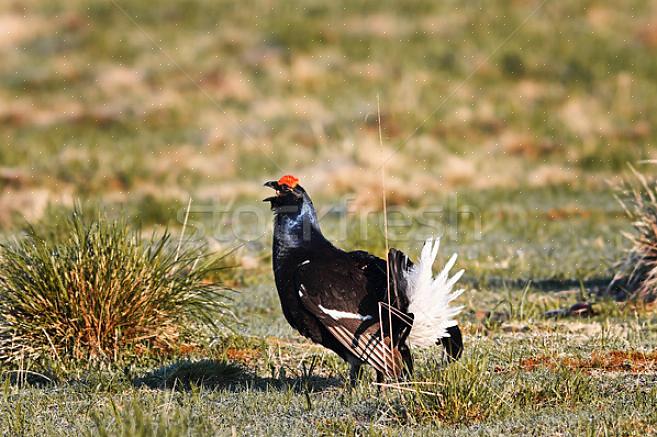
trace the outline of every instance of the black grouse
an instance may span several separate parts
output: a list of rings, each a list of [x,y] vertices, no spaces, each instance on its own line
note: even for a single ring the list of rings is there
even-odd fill
[[[345,252],[332,244],[322,235],[313,202],[294,176],[287,175],[276,181],[264,183],[277,193],[263,200],[269,202],[275,215],[273,239],[273,270],[283,312],[290,325],[306,337],[332,350],[351,365],[350,380],[354,385],[361,366],[366,363],[375,368],[378,383],[385,378],[397,378],[412,372],[413,363],[409,345],[424,347],[442,343],[449,359],[458,359],[463,349],[461,333],[454,318],[462,308],[450,306],[450,302],[460,294],[461,290],[452,292],[452,288],[464,271],[459,272],[450,278],[448,274],[456,259],[454,255],[439,275],[433,278],[432,269],[440,242],[428,240],[423,249],[418,264],[414,265],[401,251],[390,249],[387,262],[364,251]]]

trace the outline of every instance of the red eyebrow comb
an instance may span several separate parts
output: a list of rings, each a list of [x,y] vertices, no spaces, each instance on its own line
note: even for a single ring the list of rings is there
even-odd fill
[[[281,185],[286,185],[290,187],[290,188],[294,188],[298,185],[299,179],[294,176],[290,175],[284,175],[278,180],[278,184]]]

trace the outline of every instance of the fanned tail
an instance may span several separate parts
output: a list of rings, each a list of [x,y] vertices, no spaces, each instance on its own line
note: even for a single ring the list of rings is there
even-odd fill
[[[449,278],[449,272],[456,262],[457,254],[452,256],[438,276],[433,277],[432,267],[435,261],[440,244],[440,239],[434,240],[430,238],[425,243],[418,263],[404,273],[407,282],[406,293],[408,300],[408,312],[414,315],[413,325],[408,338],[410,344],[419,347],[425,347],[434,346],[440,339],[451,336],[448,330],[458,325],[454,317],[462,310],[462,306],[450,306],[451,302],[459,296],[464,290],[451,291],[455,284],[465,271],[461,270]]]

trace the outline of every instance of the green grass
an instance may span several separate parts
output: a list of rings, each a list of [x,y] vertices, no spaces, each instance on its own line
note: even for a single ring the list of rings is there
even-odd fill
[[[299,338],[281,317],[272,285],[252,288],[236,296],[235,307],[244,323],[237,335],[224,335],[166,358],[148,357],[128,359],[104,368],[80,366],[67,378],[53,378],[54,384],[25,372],[22,376],[3,368],[3,394],[0,398],[0,428],[10,431],[23,430],[26,434],[76,432],[120,434],[173,435],[227,433],[250,434],[304,434],[318,429],[328,433],[426,433],[453,435],[538,432],[607,433],[637,434],[656,429],[653,414],[655,403],[654,361],[638,362],[632,351],[649,353],[657,348],[657,319],[651,314],[605,300],[594,304],[597,315],[592,318],[551,319],[543,317],[543,310],[567,307],[578,299],[577,293],[548,294],[533,290],[510,290],[502,294],[497,290],[467,290],[462,326],[466,335],[466,356],[448,368],[439,363],[439,347],[417,354],[415,384],[405,384],[403,392],[390,387],[381,392],[366,382],[375,376],[368,371],[360,385],[352,391],[345,386],[348,367],[332,353]],[[475,312],[484,309],[505,313],[505,319],[495,325],[479,320]],[[594,356],[612,356],[620,351],[628,355],[618,364],[595,364]],[[199,329],[194,337],[210,338],[208,333]]]
[[[521,434],[531,430],[542,434],[558,432],[595,434],[602,431],[636,434],[654,429],[655,384],[654,373],[636,373],[611,369],[573,369],[568,359],[585,361],[593,355],[625,350],[654,350],[657,320],[640,315],[637,319],[605,316],[600,322],[593,320],[528,323],[526,330],[469,333],[465,359],[446,368],[436,363],[439,349],[419,354],[416,385],[409,384],[410,392],[388,388],[382,392],[364,382],[352,391],[343,386],[347,369],[337,358],[322,349],[296,340],[271,339],[265,342],[237,339],[190,354],[216,358],[232,349],[255,353],[229,356],[243,368],[237,374],[220,359],[180,361],[158,367],[155,363],[133,363],[125,369],[95,370],[71,380],[44,386],[4,383],[0,404],[2,429],[27,433],[98,432],[178,435],[224,433],[253,434],[304,434],[320,428],[323,432],[398,433],[424,432],[443,435],[508,432]],[[526,367],[525,361],[554,356],[557,366]],[[465,323],[467,331],[477,328],[477,323]],[[183,382],[164,386],[177,378]],[[143,384],[144,380],[154,382],[151,386]],[[603,329],[615,330],[612,336]]]
[[[409,420],[452,425],[465,425],[492,420],[501,420],[518,415],[529,408],[541,409],[554,408],[574,408],[591,402],[595,397],[594,393],[595,387],[592,379],[578,371],[573,372],[567,369],[555,371],[538,371],[535,375],[523,372],[505,373],[503,369],[496,375],[489,364],[486,356],[471,356],[467,359],[446,369],[439,368],[421,375],[420,382],[412,384],[402,384],[399,388],[413,392],[404,403],[405,415],[410,416]]]
[[[657,158],[657,67],[654,7],[644,1],[506,2],[362,1],[290,1],[162,0],[155,6],[143,0],[12,1],[0,6],[0,84],[0,237],[17,255],[1,261],[49,258],[23,234],[26,220],[39,236],[66,220],[78,200],[91,218],[102,209],[109,219],[157,234],[170,230],[174,246],[182,229],[187,202],[193,198],[183,250],[194,255],[199,244],[224,258],[227,268],[204,276],[237,289],[232,306],[239,323],[232,332],[187,324],[176,349],[121,354],[113,361],[70,360],[65,367],[40,344],[42,359],[0,364],[0,432],[12,435],[213,435],[401,434],[484,435],[498,434],[647,435],[655,432],[655,370],[627,367],[575,369],[567,363],[622,352],[656,350],[657,326],[654,310],[616,303],[589,293],[587,281],[611,277],[630,244],[621,234],[632,229],[607,182],[626,176],[628,161],[651,177],[655,167],[635,162]],[[441,263],[455,250],[465,271],[462,322],[467,341],[464,361],[446,369],[436,364],[440,349],[419,353],[416,380],[432,383],[428,393],[376,389],[364,383],[352,391],[343,387],[347,367],[335,356],[301,339],[284,320],[270,273],[271,214],[260,200],[268,194],[261,183],[290,172],[299,177],[319,208],[324,232],[341,247],[385,254],[382,224],[380,166],[385,158],[391,244],[416,258],[423,238],[442,234]],[[590,301],[596,314],[589,318],[547,318],[544,313]],[[70,257],[43,271],[45,278],[64,280]],[[522,360],[555,356],[556,362],[527,371]],[[383,148],[378,141],[377,98],[380,102]],[[122,224],[109,235],[133,237]],[[35,280],[43,292],[52,294],[53,287]],[[89,257],[85,261],[95,269],[104,266]],[[11,276],[27,269],[21,260]]]

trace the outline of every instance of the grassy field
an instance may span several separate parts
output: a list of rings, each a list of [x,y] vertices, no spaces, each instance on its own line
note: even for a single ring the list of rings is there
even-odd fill
[[[236,435],[378,434],[439,435],[648,435],[657,433],[657,317],[653,308],[620,303],[594,294],[592,286],[610,279],[628,244],[622,233],[632,229],[610,186],[627,176],[629,162],[651,177],[656,167],[642,162],[657,159],[657,5],[643,1],[409,1],[348,2],[251,0],[237,4],[221,0],[71,0],[8,0],[0,8],[0,242],[21,238],[26,221],[39,228],[62,221],[78,202],[82,210],[124,218],[148,231],[181,233],[188,201],[192,199],[186,234],[191,244],[206,243],[213,253],[230,253],[220,279],[233,290],[234,330],[213,331],[192,325],[177,350],[128,353],[111,363],[61,360],[54,356],[47,366],[26,362],[0,366],[0,432],[7,435]],[[283,319],[270,270],[271,214],[260,200],[269,194],[261,183],[291,172],[316,200],[325,234],[344,249],[365,249],[384,256],[381,166],[386,172],[390,244],[416,257],[424,237],[443,234],[442,263],[456,250],[459,266],[465,268],[462,325],[466,335],[466,357],[449,367],[440,363],[441,349],[419,352],[415,384],[380,390],[365,383],[350,391],[344,384],[348,368],[338,358],[300,338]],[[547,318],[546,312],[569,307],[577,302],[591,302],[595,315]]]

